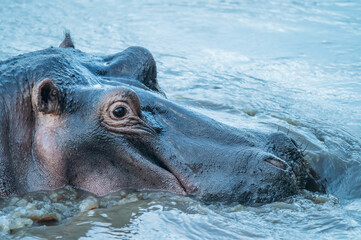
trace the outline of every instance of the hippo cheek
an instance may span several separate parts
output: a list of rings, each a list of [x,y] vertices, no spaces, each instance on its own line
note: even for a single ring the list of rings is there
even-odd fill
[[[34,135],[34,153],[36,161],[35,165],[38,170],[36,174],[29,176],[33,182],[43,182],[43,186],[39,188],[48,189],[55,189],[63,186],[67,184],[67,181],[65,175],[66,165],[63,159],[62,152],[59,146],[59,136],[57,131],[63,124],[60,119],[56,116],[52,116],[39,113],[38,119],[36,125],[37,125],[35,134]]]
[[[96,154],[86,153],[86,158],[79,156],[68,161],[68,165],[67,176],[69,180],[69,184],[76,187],[93,193],[99,196],[103,196],[109,193],[123,189],[156,190],[166,191],[176,193],[181,195],[185,195],[185,191],[180,183],[174,175],[157,165],[150,159],[136,151],[128,151],[131,149],[125,149],[119,148],[106,153],[100,153]]]

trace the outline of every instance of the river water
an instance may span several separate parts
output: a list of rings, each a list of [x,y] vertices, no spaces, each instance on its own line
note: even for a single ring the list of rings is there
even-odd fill
[[[91,1],[27,1],[1,0],[0,5],[0,60],[24,53],[57,45],[61,42],[64,30],[70,30],[77,48],[86,52],[104,55],[121,51],[129,46],[138,45],[148,48],[153,54],[157,62],[159,83],[170,100],[222,122],[237,127],[265,128],[286,132],[302,145],[308,160],[327,183],[327,194],[315,194],[306,192],[283,201],[258,207],[248,207],[240,205],[205,204],[190,198],[155,192],[119,192],[103,198],[97,198],[85,193],[80,193],[68,188],[52,192],[32,194],[0,201],[0,238],[38,239],[361,239],[361,1],[311,1],[291,0],[230,1],[226,0],[126,1],[95,0]],[[35,216],[44,215],[55,221],[46,222],[47,226]]]

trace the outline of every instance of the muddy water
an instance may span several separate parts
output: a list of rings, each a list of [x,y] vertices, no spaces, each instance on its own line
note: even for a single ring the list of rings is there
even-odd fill
[[[74,1],[65,0],[60,2],[18,1],[2,0],[0,4],[0,60],[23,53],[58,45],[62,38],[62,32],[66,29],[71,30],[77,48],[87,52],[105,54],[117,53],[129,46],[138,45],[146,47],[153,53],[158,65],[158,78],[161,86],[170,99],[184,106],[236,127],[263,128],[286,132],[300,143],[308,159],[317,171],[327,182],[328,194],[319,195],[306,192],[283,201],[258,207],[248,207],[237,205],[205,204],[196,200],[164,193],[148,192],[121,192],[99,199],[85,193],[80,193],[70,189],[41,193],[0,201],[0,228],[3,238],[38,239],[251,239],[361,239],[361,3],[357,1],[287,1],[282,0],[262,1],[139,1]]]

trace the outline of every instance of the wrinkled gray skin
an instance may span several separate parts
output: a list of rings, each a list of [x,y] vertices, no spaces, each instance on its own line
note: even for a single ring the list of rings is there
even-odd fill
[[[295,142],[284,134],[235,129],[179,106],[167,100],[157,84],[155,62],[149,51],[140,47],[131,47],[120,53],[103,57],[87,54],[75,49],[69,34],[58,48],[51,48],[18,56],[0,63],[0,197],[6,197],[41,190],[48,190],[70,185],[101,196],[120,189],[146,189],[168,191],[183,195],[195,196],[207,201],[239,202],[244,204],[267,203],[296,194],[302,189],[321,190],[312,172]]]

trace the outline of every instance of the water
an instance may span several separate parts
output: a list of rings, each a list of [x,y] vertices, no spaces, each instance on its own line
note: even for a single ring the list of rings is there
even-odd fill
[[[102,239],[106,238],[137,239],[304,239],[361,239],[361,27],[361,3],[357,1],[228,1],[224,0],[200,1],[96,1],[18,1],[2,0],[0,4],[0,59],[60,44],[65,28],[71,31],[77,48],[89,53],[109,54],[121,51],[129,46],[138,45],[146,47],[153,53],[158,65],[158,78],[161,86],[171,100],[225,123],[238,127],[266,128],[286,132],[297,140],[305,150],[305,154],[318,173],[327,181],[328,195],[312,195],[306,192],[281,202],[258,207],[207,205],[192,199],[161,193],[117,193],[105,199],[100,199],[68,190],[64,193],[41,193],[1,202],[0,225],[4,237],[31,239]],[[48,227],[29,219],[29,211],[35,211],[35,215],[47,214],[60,219]],[[64,194],[64,199],[53,198],[57,194]]]

